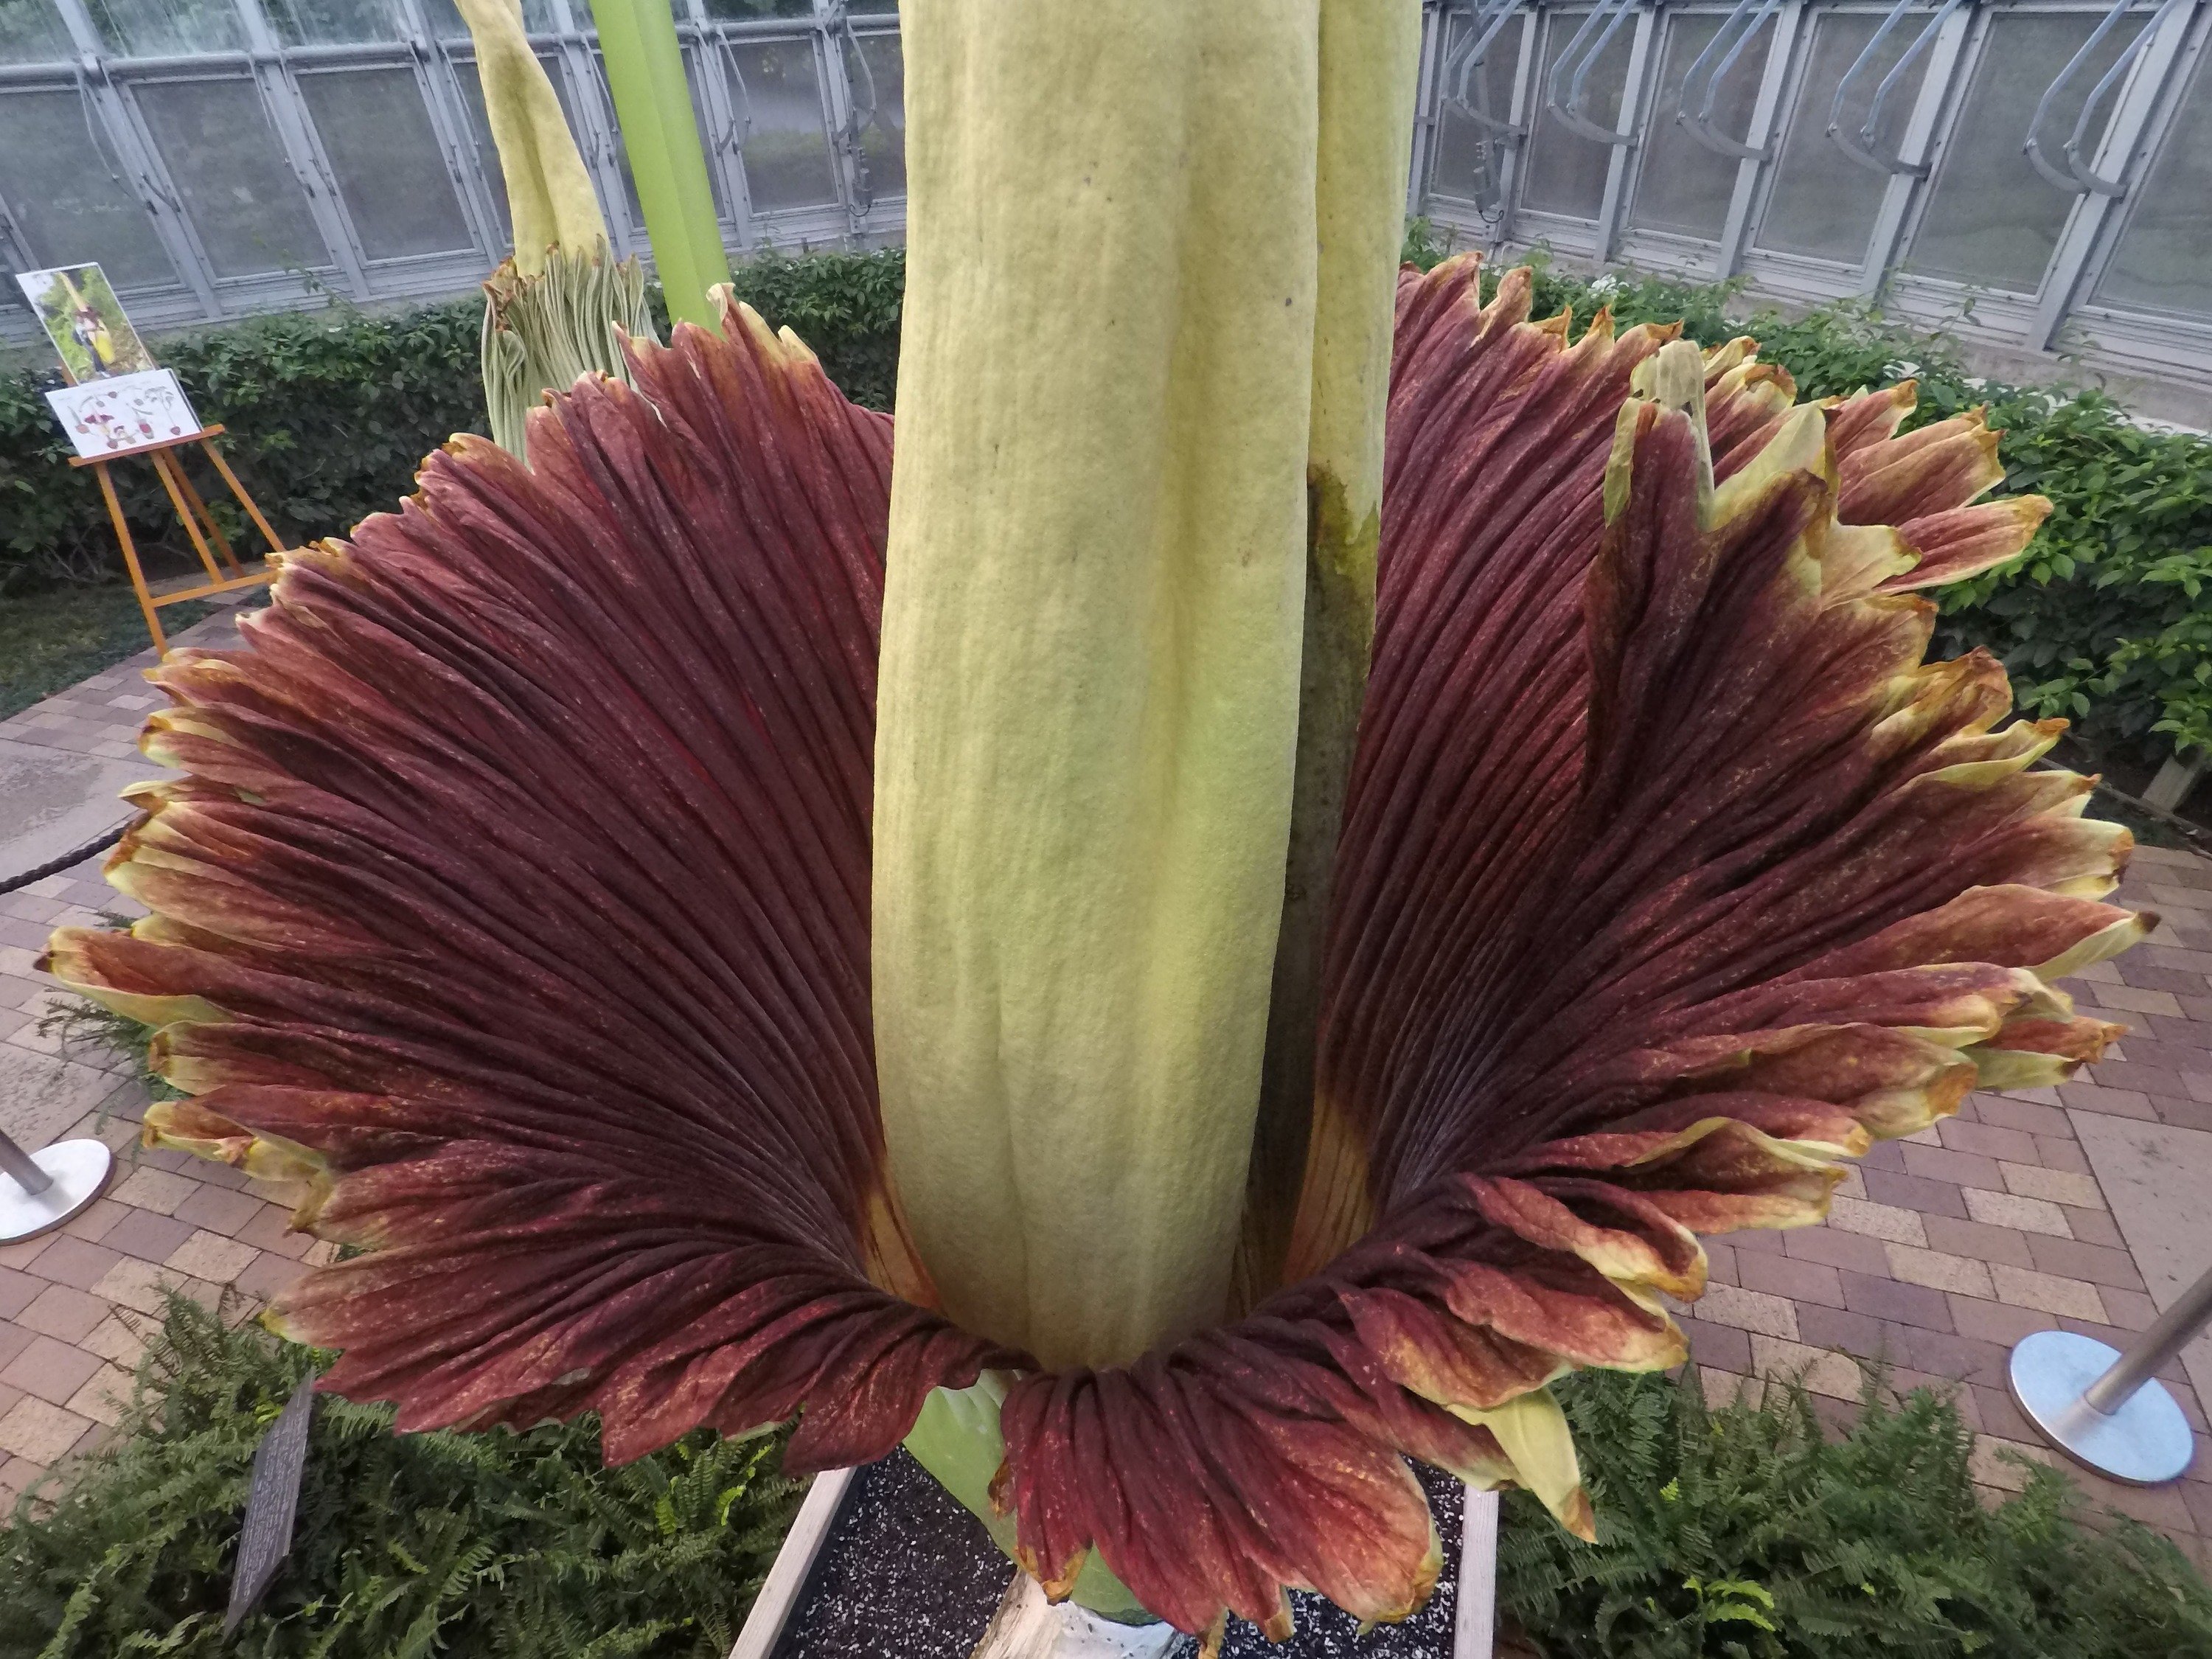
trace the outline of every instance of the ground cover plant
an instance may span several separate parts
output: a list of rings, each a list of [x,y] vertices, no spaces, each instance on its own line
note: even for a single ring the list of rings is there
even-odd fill
[[[515,1432],[394,1435],[390,1409],[326,1395],[318,1401],[290,1559],[260,1607],[227,1644],[220,1636],[254,1449],[317,1356],[247,1324],[234,1328],[181,1297],[173,1300],[142,1368],[137,1396],[103,1449],[24,1498],[0,1540],[0,1659],[113,1659],[122,1655],[240,1656],[240,1659],[723,1659],[793,1511],[799,1488],[778,1473],[781,1434],[742,1440],[696,1433],[618,1469],[604,1468],[592,1420]]]
[[[1871,1385],[1847,1433],[1826,1432],[1808,1393],[1787,1381],[1768,1382],[1762,1398],[1708,1410],[1694,1380],[1590,1373],[1563,1390],[1565,1408],[1587,1454],[1601,1522],[1594,1544],[1564,1536],[1523,1494],[1506,1495],[1500,1539],[1500,1607],[1547,1659],[2199,1659],[2212,1650],[2212,1590],[2171,1541],[2122,1515],[2089,1517],[2078,1488],[2058,1469],[2023,1462],[2026,1489],[1992,1509],[1978,1496],[1971,1472],[1972,1435],[1948,1396],[1924,1389],[1898,1399]]]
[[[794,1488],[775,1472],[781,1436],[732,1443],[698,1434],[641,1463],[605,1470],[589,1425],[491,1435],[392,1434],[388,1411],[322,1399],[291,1562],[234,1645],[218,1642],[252,1450],[311,1358],[250,1326],[233,1330],[179,1298],[147,1358],[139,1401],[109,1450],[60,1474],[21,1505],[0,1539],[0,1659],[104,1659],[127,1654],[382,1659],[438,1653],[466,1659],[558,1654],[568,1659],[721,1659],[793,1507]],[[1707,1411],[1692,1378],[1589,1374],[1561,1390],[1601,1516],[1595,1545],[1565,1537],[1524,1494],[1506,1498],[1498,1593],[1510,1629],[1548,1659],[2190,1659],[2212,1650],[2212,1594],[2169,1542],[2123,1516],[2090,1517],[2065,1475],[2033,1465],[2026,1491],[1991,1511],[1976,1499],[1964,1424],[1942,1396],[1872,1395],[1848,1435],[1826,1434],[1805,1395],[1778,1382],[1759,1402]]]

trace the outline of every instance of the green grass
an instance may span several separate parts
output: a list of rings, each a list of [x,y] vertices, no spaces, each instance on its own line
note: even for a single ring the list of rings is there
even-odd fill
[[[150,641],[132,590],[125,584],[61,586],[22,595],[0,595],[0,719],[4,719],[149,647]],[[165,607],[161,616],[164,630],[172,636],[214,609],[209,604],[195,602]]]

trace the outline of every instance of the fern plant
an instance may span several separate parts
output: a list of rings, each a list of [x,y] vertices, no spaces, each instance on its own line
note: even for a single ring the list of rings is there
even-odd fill
[[[433,1654],[594,1659],[718,1659],[727,1652],[788,1522],[799,1487],[779,1474],[781,1435],[730,1440],[698,1433],[623,1468],[601,1468],[595,1423],[479,1433],[392,1434],[390,1410],[325,1396],[318,1401],[289,1559],[259,1607],[227,1644],[220,1635],[254,1448],[315,1357],[249,1326],[235,1329],[183,1297],[173,1299],[142,1368],[135,1400],[106,1448],[80,1467],[65,1488],[27,1493],[0,1543],[0,1659],[106,1659],[122,1655],[238,1656],[238,1659],[420,1659]]]
[[[2079,1489],[2055,1469],[2028,1464],[2027,1489],[1993,1510],[1981,1504],[1970,1474],[1971,1433],[1948,1397],[1923,1389],[1897,1400],[1870,1385],[1850,1433],[1832,1441],[1802,1387],[1770,1382],[1764,1401],[1708,1409],[1692,1380],[1589,1372],[1563,1390],[1563,1403],[1589,1461],[1599,1539],[1586,1545],[1544,1523],[1542,1510],[1522,1494],[1509,1494],[1500,1534],[1500,1602],[1547,1659],[2191,1659],[2212,1653],[2212,1594],[2172,1543],[2124,1516],[2085,1525]]]

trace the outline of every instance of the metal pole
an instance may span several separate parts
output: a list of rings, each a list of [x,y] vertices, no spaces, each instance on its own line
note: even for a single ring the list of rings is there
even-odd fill
[[[2212,1320],[2212,1271],[2208,1271],[2121,1353],[2100,1340],[2063,1330],[2033,1333],[2014,1346],[2007,1369],[2013,1394],[2025,1413],[2046,1439],[2079,1462],[2110,1478],[2136,1485],[2159,1485],[2179,1477],[2194,1460],[2195,1439],[2177,1401],[2153,1376]]]
[[[52,1178],[15,1143],[3,1133],[0,1133],[0,1170],[17,1183],[27,1194],[36,1195],[46,1192],[52,1184]]]
[[[2082,1399],[2087,1407],[2103,1415],[2113,1415],[2154,1374],[2182,1350],[2212,1315],[2212,1270],[2208,1270],[2128,1348],[2086,1391]]]

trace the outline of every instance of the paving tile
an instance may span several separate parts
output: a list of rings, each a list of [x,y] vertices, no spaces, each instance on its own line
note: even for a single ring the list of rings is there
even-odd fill
[[[253,1195],[212,1185],[203,1185],[174,1212],[174,1218],[215,1233],[232,1237],[264,1209],[264,1202]]]
[[[2094,992],[2097,1006],[2122,1011],[2179,1016],[2185,1011],[2173,994],[2166,991],[2139,988],[2125,985],[2099,984]]]
[[[1967,1188],[1962,1193],[1971,1219],[1989,1226],[2042,1234],[2069,1240],[2073,1237],[2063,1210],[2050,1200],[2009,1192],[1994,1192],[1979,1188]]]
[[[2180,1071],[2125,1060],[2106,1060],[2085,1069],[2083,1075],[2100,1087],[2136,1091],[2148,1096],[2185,1096],[2188,1093]]]
[[[1930,1179],[1901,1172],[1869,1169],[1862,1171],[1869,1197],[1880,1202],[1923,1215],[1948,1214],[1961,1219],[1968,1218],[1960,1189],[1954,1182]]]
[[[94,1288],[96,1294],[117,1304],[147,1316],[160,1317],[167,1304],[167,1293],[173,1289],[211,1308],[219,1298],[216,1287],[191,1277],[131,1258],[124,1258]]]
[[[1907,1144],[1903,1146],[1906,1174],[1934,1181],[2002,1190],[2004,1186],[1997,1159],[1980,1154],[1953,1150],[1948,1147]]]
[[[165,1266],[176,1272],[220,1285],[228,1283],[254,1261],[259,1253],[252,1246],[211,1231],[197,1231],[166,1260]]]
[[[1969,1382],[2002,1387],[2006,1378],[2008,1347],[1983,1339],[1902,1324],[1886,1327],[1892,1354],[1904,1364],[1920,1372],[1955,1382]]]
[[[1862,1378],[1858,1365],[1847,1356],[1769,1336],[1755,1335],[1751,1338],[1754,1373],[1800,1378],[1809,1392],[1855,1404],[1861,1394]]]
[[[1742,1330],[1686,1317],[1677,1320],[1688,1339],[1693,1361],[1700,1365],[1748,1372],[1753,1364],[1749,1334]]]
[[[35,1298],[46,1282],[21,1270],[0,1267],[0,1320],[12,1320]]]
[[[1879,1273],[1888,1271],[1886,1247],[1881,1241],[1822,1227],[1791,1230],[1780,1235],[1784,1253],[1796,1259],[1820,1262],[1831,1267]]]
[[[2152,1297],[2147,1294],[2115,1286],[2100,1285],[2098,1290],[2099,1298],[2105,1307],[2106,1322],[2124,1330],[2137,1331],[2146,1328],[2156,1320],[2159,1310]]]
[[[1985,1262],[2007,1261],[2020,1267],[2035,1266],[2025,1236],[2012,1230],[1945,1216],[1924,1217],[1928,1246],[1933,1249]]]
[[[2107,1212],[2061,1205],[2070,1234],[2083,1243],[2124,1249],[2124,1237]]]
[[[2087,1175],[2091,1173],[2089,1163],[2079,1145],[2072,1137],[2062,1138],[2039,1135],[2036,1138],[2043,1167],[2049,1170]]]
[[[149,1324],[127,1311],[111,1315],[79,1341],[77,1346],[89,1353],[126,1369],[136,1366],[152,1335]]]
[[[2154,1121],[2156,1114],[2147,1095],[2133,1091],[2106,1088],[2089,1082],[2072,1081],[2059,1085],[2059,1093],[2066,1107],[2146,1121]]]
[[[26,1396],[0,1418],[0,1449],[40,1464],[50,1465],[65,1455],[90,1425],[90,1419],[40,1399]]]
[[[273,1300],[299,1278],[305,1270],[301,1263],[264,1252],[231,1281],[238,1291],[264,1300]]]
[[[1847,1308],[1851,1311],[1889,1322],[1948,1333],[1954,1328],[1943,1291],[1923,1284],[1846,1272],[1840,1275]]]
[[[1917,1245],[1927,1243],[1921,1217],[1911,1210],[1882,1203],[1838,1196],[1832,1200],[1828,1222],[1831,1227],[1890,1242]]]
[[[2037,1160],[2033,1133],[1984,1122],[1966,1121],[1953,1119],[1938,1125],[1942,1146],[2001,1159],[2030,1162]]]
[[[1996,1263],[1987,1269],[1994,1283],[1996,1297],[2004,1303],[2100,1322],[2104,1316],[2103,1304],[2094,1286],[2076,1280]]]
[[[102,1245],[92,1243],[62,1234],[52,1237],[46,1249],[40,1253],[32,1270],[40,1279],[87,1291],[120,1258],[118,1253]]]
[[[63,1406],[102,1362],[80,1348],[40,1334],[4,1367],[0,1367],[0,1382],[53,1404]]]
[[[24,1349],[40,1334],[11,1320],[0,1319],[0,1364],[4,1364]]]
[[[149,1211],[132,1210],[112,1228],[103,1243],[116,1251],[146,1261],[164,1261],[198,1230],[184,1220]]]
[[[67,1409],[98,1425],[112,1427],[119,1421],[132,1396],[133,1382],[131,1374],[111,1364],[102,1364],[65,1403]]]
[[[61,1231],[69,1237],[93,1243],[102,1242],[106,1233],[130,1212],[128,1207],[110,1198],[101,1197],[65,1224]]]
[[[1746,1255],[1739,1258],[1736,1264],[1740,1282],[1747,1289],[1789,1297],[1798,1302],[1840,1308],[1845,1304],[1838,1270],[1832,1266],[1784,1255]]]
[[[264,1202],[253,1219],[240,1229],[235,1237],[260,1249],[295,1260],[302,1255],[313,1241],[311,1235],[289,1229],[289,1212]],[[1739,1235],[1724,1247],[1708,1243],[1709,1254],[1725,1247],[1732,1257],[1736,1257],[1744,1236]]]
[[[1990,1296],[1992,1274],[1996,1270],[1981,1261],[1898,1243],[1886,1246],[1888,1268],[1894,1277],[1907,1283],[1968,1296]]]
[[[181,1175],[154,1167],[140,1166],[122,1181],[112,1194],[121,1202],[163,1215],[171,1215],[199,1188],[199,1184]]]
[[[2070,1135],[2071,1130],[2062,1109],[2057,1106],[2021,1100],[2016,1097],[1977,1096],[1974,1102],[1982,1121],[2035,1135]]]
[[[69,1286],[49,1284],[16,1318],[16,1322],[29,1329],[68,1342],[76,1341],[95,1327],[107,1314],[107,1304],[98,1295]]]
[[[2069,1239],[2038,1237],[2029,1240],[2036,1269],[2044,1273],[2130,1291],[2142,1291],[2145,1285],[2126,1249],[2087,1244]]]
[[[1746,1331],[1796,1340],[1798,1333],[1795,1305],[1786,1297],[1728,1285],[1711,1285],[1696,1304],[1699,1319]]]
[[[2015,1194],[2087,1209],[2104,1210],[2109,1208],[2094,1176],[2087,1174],[2008,1164],[2001,1165],[2003,1189]]]
[[[1802,1342],[1819,1349],[1844,1352],[1871,1359],[1893,1360],[1895,1344],[1893,1328],[1874,1316],[1816,1305],[1806,1305],[1799,1308],[1799,1332]]]

